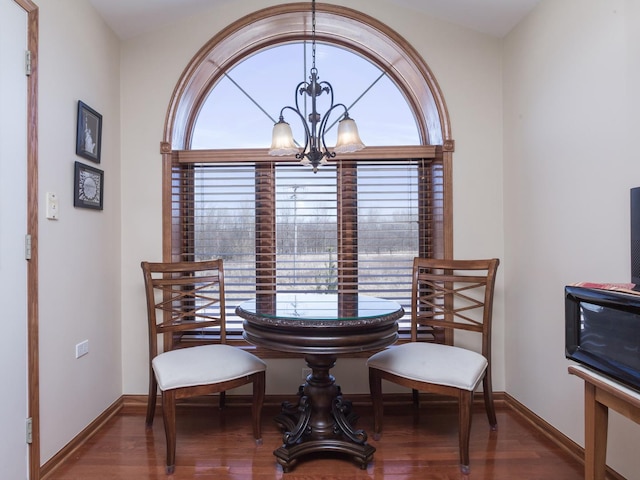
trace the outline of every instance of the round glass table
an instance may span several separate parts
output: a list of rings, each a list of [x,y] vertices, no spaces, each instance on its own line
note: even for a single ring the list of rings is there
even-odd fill
[[[364,470],[373,457],[375,448],[367,443],[367,433],[353,428],[357,418],[348,400],[343,399],[341,391],[330,371],[340,354],[379,350],[397,341],[397,320],[404,315],[404,310],[397,302],[355,294],[272,294],[260,295],[239,305],[235,311],[244,321],[244,338],[252,344],[278,351],[303,354],[311,373],[299,388],[297,404],[283,403],[282,410],[275,421],[283,430],[283,445],[273,452],[285,472],[289,471],[301,456],[320,451],[338,452],[351,456]]]

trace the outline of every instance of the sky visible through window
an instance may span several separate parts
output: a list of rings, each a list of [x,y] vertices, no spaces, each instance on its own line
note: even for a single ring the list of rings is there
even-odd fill
[[[310,43],[296,43],[276,46],[262,51],[244,60],[227,72],[213,88],[199,113],[193,132],[192,149],[245,148],[267,148],[270,144],[273,125],[278,119],[280,111],[285,105],[295,107],[296,85],[308,79],[312,60]],[[415,118],[400,90],[378,67],[360,56],[341,48],[324,44],[316,44],[316,64],[319,80],[329,82],[334,89],[334,103],[344,103],[349,109],[349,114],[356,121],[362,141],[368,146],[393,145],[419,145],[420,141]],[[291,111],[284,111],[285,120],[291,125],[296,141],[304,145],[304,133],[300,118]],[[317,98],[317,110],[322,116],[329,106],[329,95],[324,93]],[[326,135],[327,145],[332,148],[335,144],[337,124]],[[337,108],[331,116],[330,124],[339,119],[343,110]],[[303,99],[299,98],[300,107],[303,108]]]
[[[255,208],[255,173],[250,165],[207,165],[196,171],[194,196],[197,206],[195,210],[195,251],[203,257],[224,256],[231,304],[253,294],[256,272],[255,232],[261,228],[274,228],[277,257],[275,277],[278,291],[334,291],[338,284],[338,185],[336,164],[331,162],[316,172],[294,163],[278,166],[275,174],[274,225],[260,220]],[[227,71],[212,89],[198,114],[192,137],[191,149],[269,148],[274,124],[285,106],[296,107],[296,95],[301,109],[311,104],[307,95],[300,96],[296,87],[308,79],[312,61],[310,43],[296,43],[276,46],[254,54]],[[393,165],[362,161],[358,165],[357,193],[358,287],[364,294],[379,294],[405,303],[411,259],[418,254],[418,164],[401,162]],[[361,56],[339,47],[316,44],[316,66],[320,81],[330,82],[334,92],[334,102],[347,105],[365,146],[421,145],[416,118],[398,87],[376,66]],[[305,142],[302,120],[293,112],[285,110],[284,115],[300,145]],[[329,107],[330,96],[325,93],[317,98],[317,111],[323,116]],[[325,136],[329,149],[335,145],[337,123]],[[335,109],[329,124],[340,119],[344,109]],[[242,323],[229,312],[228,319]]]

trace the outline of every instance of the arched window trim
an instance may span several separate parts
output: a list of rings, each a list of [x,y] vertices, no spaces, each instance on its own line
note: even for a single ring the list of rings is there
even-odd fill
[[[266,8],[244,17],[225,28],[204,45],[187,66],[174,90],[166,118],[164,138],[165,149],[184,150],[189,148],[190,133],[200,108],[210,90],[223,74],[246,57],[271,46],[310,39],[310,12],[308,3],[295,3]],[[318,41],[343,47],[361,55],[376,65],[392,79],[403,93],[416,116],[422,143],[426,145],[442,145],[445,150],[453,150],[453,143],[446,105],[436,80],[426,63],[410,44],[396,32],[372,17],[352,9],[335,5],[316,4],[316,34]]]

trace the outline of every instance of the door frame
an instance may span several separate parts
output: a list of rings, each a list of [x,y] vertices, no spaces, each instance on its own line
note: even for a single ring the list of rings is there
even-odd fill
[[[38,56],[39,34],[39,12],[38,7],[32,0],[14,0],[27,14],[27,47],[31,54],[31,72],[27,80],[27,233],[31,238],[31,257],[27,263],[27,309],[28,399],[27,414],[32,420],[32,441],[28,446],[29,480],[40,480],[40,445],[39,386],[39,345],[38,300],[38,116]]]

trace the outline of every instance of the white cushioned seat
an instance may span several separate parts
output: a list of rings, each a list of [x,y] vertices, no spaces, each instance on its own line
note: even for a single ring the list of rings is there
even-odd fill
[[[266,364],[259,358],[241,349],[225,344],[218,344],[214,345],[205,345],[173,350],[159,354],[152,361],[152,365],[159,388],[163,391],[177,388],[218,383],[246,376],[266,370]]]
[[[487,359],[480,354],[466,349],[433,343],[419,342],[413,342],[391,347],[370,357],[367,362],[368,366],[399,376],[418,381],[454,387],[471,391],[475,390],[482,378],[488,364]]]

